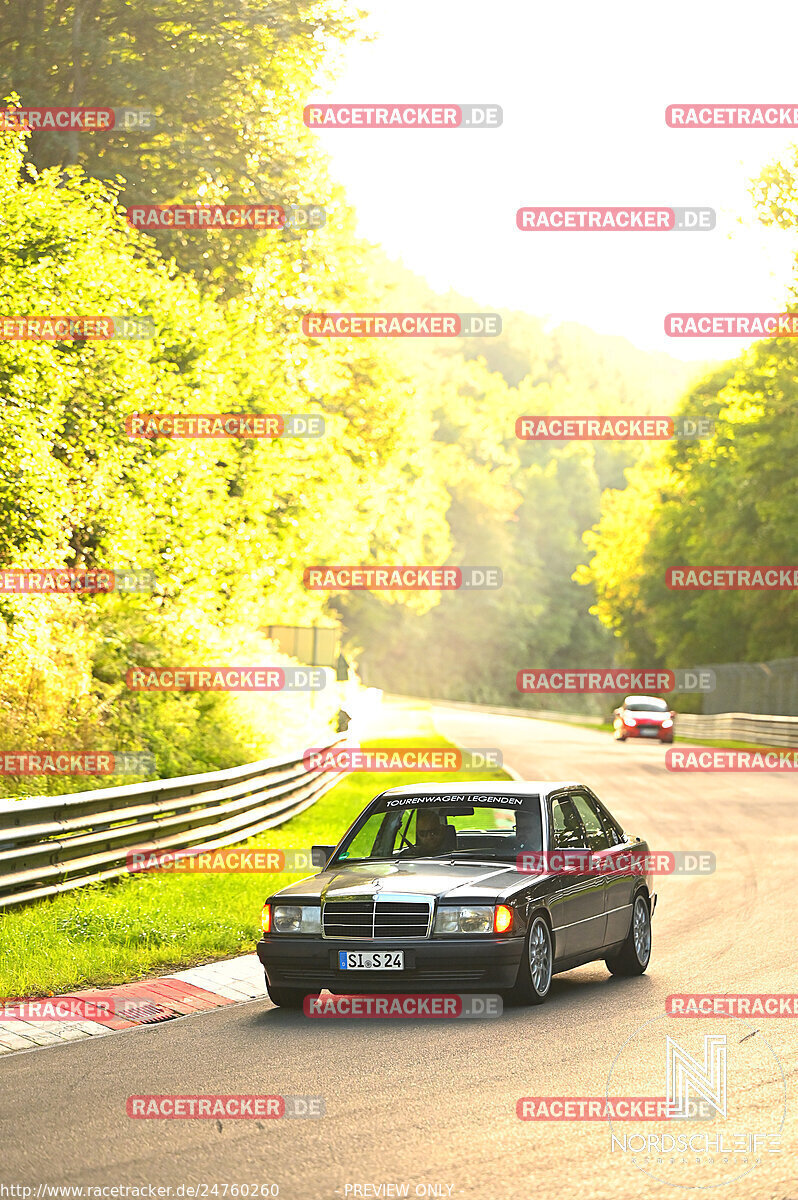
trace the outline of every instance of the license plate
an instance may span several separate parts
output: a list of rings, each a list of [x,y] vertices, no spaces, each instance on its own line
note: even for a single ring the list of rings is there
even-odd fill
[[[646,727],[640,729],[641,736],[652,737],[658,736],[658,730],[655,728]]]
[[[350,951],[340,950],[338,956],[339,968],[355,970],[404,970],[404,951]]]

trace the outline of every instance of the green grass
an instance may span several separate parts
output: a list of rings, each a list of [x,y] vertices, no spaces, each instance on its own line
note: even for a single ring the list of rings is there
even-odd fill
[[[599,732],[607,732],[612,733],[614,727],[612,723],[608,722],[604,722],[599,724],[593,723],[586,721],[570,721],[569,719],[568,724],[574,726],[588,729]]]
[[[126,982],[253,950],[260,931],[260,910],[266,896],[303,874],[186,874],[148,873],[92,885],[0,915],[0,996],[18,998],[57,994],[70,990]],[[367,773],[347,775],[313,807],[282,825],[244,843],[253,847],[301,848],[336,843],[368,802],[383,789],[422,780],[508,779],[506,772],[498,770],[481,773]],[[426,709],[403,705],[401,712],[403,736],[381,737],[364,745],[449,746],[434,730]]]

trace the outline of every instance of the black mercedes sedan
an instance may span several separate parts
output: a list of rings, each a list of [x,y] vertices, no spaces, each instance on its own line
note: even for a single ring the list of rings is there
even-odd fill
[[[320,874],[287,886],[267,899],[263,909],[263,935],[257,946],[271,1000],[282,1007],[301,1007],[305,997],[326,989],[334,994],[500,992],[508,1001],[542,1004],[550,990],[552,975],[601,958],[614,975],[638,975],[647,969],[651,950],[651,920],[656,902],[647,843],[627,835],[588,786],[573,782],[511,782],[436,784],[389,789],[373,799],[336,847],[314,847],[315,861],[327,862]]]

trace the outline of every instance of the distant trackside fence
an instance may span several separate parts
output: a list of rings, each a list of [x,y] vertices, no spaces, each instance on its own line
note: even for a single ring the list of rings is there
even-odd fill
[[[738,741],[752,744],[798,748],[798,717],[791,716],[764,715],[741,713],[721,713],[706,715],[678,714],[674,726],[677,736],[702,740]]]
[[[738,741],[752,744],[798,748],[798,716],[765,715],[745,713],[725,713],[701,715],[677,713],[674,729],[677,737],[710,741]],[[603,722],[601,717],[527,708],[485,705],[446,700],[430,700],[431,705],[491,714],[513,716],[599,727]]]
[[[265,760],[225,770],[51,797],[0,800],[0,910],[128,873],[127,854],[131,848],[152,852],[200,847],[212,849],[244,841],[265,830],[280,825],[314,804],[342,775],[304,768],[302,756]],[[325,746],[341,745],[347,738],[341,736]]]

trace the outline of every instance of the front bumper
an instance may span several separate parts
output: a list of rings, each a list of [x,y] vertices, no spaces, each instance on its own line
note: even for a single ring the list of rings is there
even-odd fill
[[[256,947],[270,986],[300,988],[313,992],[323,989],[342,994],[400,993],[478,992],[512,987],[516,980],[524,945],[524,937],[491,938],[425,939],[370,940],[323,939],[312,936],[269,935],[262,938]],[[406,969],[399,971],[369,971],[342,970],[337,966],[338,952],[343,949],[372,950],[404,950]]]
[[[673,741],[673,728],[663,730],[657,725],[643,726],[638,726],[633,727],[623,726],[623,733],[626,738],[638,738],[648,741],[658,740],[664,743]],[[654,730],[654,733],[642,733],[643,728]]]

